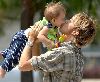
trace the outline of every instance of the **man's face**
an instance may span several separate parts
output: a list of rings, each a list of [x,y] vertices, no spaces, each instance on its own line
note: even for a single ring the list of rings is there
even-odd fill
[[[54,21],[55,25],[55,26],[60,27],[65,23],[65,12],[60,12],[59,16],[56,18],[55,19],[55,23]]]
[[[70,35],[74,30],[75,27],[72,21],[70,20],[66,20],[66,22],[63,27],[65,28],[66,34]]]
[[[76,35],[80,34],[79,33],[77,28],[80,28],[74,24],[78,23],[76,22],[80,20],[78,18],[77,21],[75,21],[77,17],[76,15],[72,17],[66,25],[67,25],[66,28],[67,26],[66,31],[66,33],[70,35],[71,34]]]

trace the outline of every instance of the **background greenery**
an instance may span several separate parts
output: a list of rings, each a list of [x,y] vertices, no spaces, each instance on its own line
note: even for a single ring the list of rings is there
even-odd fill
[[[94,44],[98,44],[100,40],[99,36],[100,28],[100,23],[99,25],[100,19],[100,10],[99,12],[100,8],[100,0],[33,0],[33,4],[32,2],[34,9],[33,14],[34,14],[38,11],[40,11],[41,18],[43,15],[43,11],[45,7],[46,3],[53,1],[61,1],[65,6],[67,14],[68,19],[69,18],[74,14],[78,12],[85,12],[87,13],[95,19],[97,23],[97,32],[96,37],[93,43]],[[21,14],[22,2],[26,0],[0,0],[0,35],[4,34],[3,33],[3,29],[2,26],[3,28],[3,23],[4,23],[6,19],[14,20],[16,19],[20,19]]]

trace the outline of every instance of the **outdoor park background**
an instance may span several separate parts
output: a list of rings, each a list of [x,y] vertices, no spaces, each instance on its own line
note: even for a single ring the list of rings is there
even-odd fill
[[[96,79],[96,80],[92,80],[91,82],[96,82],[96,81],[100,82],[100,47],[100,22],[100,0],[0,0],[0,51],[8,47],[12,37],[15,33],[21,29],[25,29],[29,27],[29,26],[35,24],[33,23],[43,18],[43,13],[45,6],[48,2],[55,1],[61,1],[64,5],[66,9],[67,14],[66,17],[68,19],[76,13],[81,12],[85,12],[89,15],[96,20],[96,28],[97,26],[96,36],[94,40],[91,45],[89,45],[83,48],[83,51],[84,55],[86,58],[84,72],[83,80],[84,79],[82,82],[90,82],[90,80],[92,79]],[[41,82],[42,76],[42,74],[38,72],[21,72],[16,68],[11,71],[12,72],[7,73],[6,77],[4,79],[0,79],[0,82]],[[42,51],[41,53],[43,53]],[[0,61],[2,61],[1,59]]]

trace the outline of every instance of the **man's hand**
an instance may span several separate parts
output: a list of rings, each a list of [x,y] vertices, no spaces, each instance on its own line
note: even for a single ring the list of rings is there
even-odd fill
[[[29,35],[32,39],[33,36],[33,38],[37,38],[38,33],[40,32],[43,27],[44,26],[41,26],[40,22],[36,22],[33,26],[29,26],[31,27],[30,33],[29,31]]]
[[[28,40],[32,45],[35,41],[35,43],[38,43],[37,36],[42,28],[44,27],[42,26],[41,25],[39,22],[36,22],[33,26],[29,26],[32,28],[29,28],[28,39]]]

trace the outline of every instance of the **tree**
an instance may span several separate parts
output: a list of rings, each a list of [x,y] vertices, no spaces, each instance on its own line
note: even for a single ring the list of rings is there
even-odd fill
[[[33,25],[33,11],[34,13],[33,7],[32,0],[22,0],[22,8],[21,21],[21,29],[25,29],[30,27],[29,26]],[[21,72],[21,82],[33,82],[33,78],[32,71],[28,71],[30,72]]]

